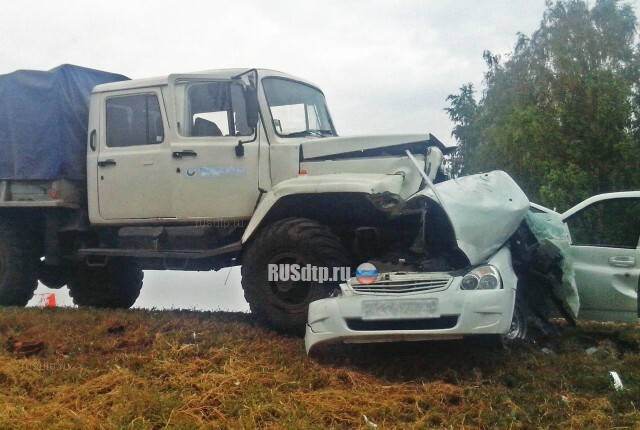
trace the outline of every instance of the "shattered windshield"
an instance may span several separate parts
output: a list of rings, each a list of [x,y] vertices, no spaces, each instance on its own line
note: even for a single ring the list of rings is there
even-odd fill
[[[327,109],[324,96],[320,91],[308,85],[287,79],[273,78],[264,78],[263,85],[273,122],[274,129],[279,136],[286,137],[299,137],[312,136],[316,137],[337,136]]]

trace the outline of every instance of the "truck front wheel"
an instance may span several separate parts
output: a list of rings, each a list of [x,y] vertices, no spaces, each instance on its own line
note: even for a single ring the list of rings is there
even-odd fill
[[[334,288],[338,286],[340,279],[320,279],[322,273],[334,278],[334,267],[349,267],[349,261],[339,238],[332,233],[329,228],[313,220],[301,218],[288,218],[274,223],[265,228],[249,246],[244,255],[242,267],[242,281],[245,297],[250,306],[252,314],[278,331],[298,335],[304,334],[309,304],[316,300],[328,297]],[[312,268],[304,274],[302,268]],[[301,275],[307,275],[303,280]]]
[[[25,306],[32,297],[37,286],[38,258],[34,249],[35,245],[32,235],[27,227],[4,220],[0,220],[0,306]]]
[[[133,262],[122,259],[110,259],[106,266],[98,267],[83,266],[68,284],[70,294],[75,305],[100,308],[129,308],[134,304],[140,293],[144,275],[141,269]]]

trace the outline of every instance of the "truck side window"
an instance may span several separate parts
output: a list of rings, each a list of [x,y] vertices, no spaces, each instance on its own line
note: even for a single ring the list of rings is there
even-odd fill
[[[617,248],[637,248],[640,232],[640,199],[627,198],[601,201],[593,204],[576,213],[567,219],[573,245],[612,247]]]
[[[155,94],[143,94],[139,95],[111,97],[106,102],[106,121],[107,147],[123,147],[152,144],[157,144],[164,141],[164,133],[161,112],[158,99]]]
[[[244,91],[241,85],[228,82],[208,82],[206,83],[191,83],[187,88],[186,93],[185,114],[188,127],[181,127],[181,133],[186,136],[191,137],[247,136],[253,135],[253,129],[248,127]]]

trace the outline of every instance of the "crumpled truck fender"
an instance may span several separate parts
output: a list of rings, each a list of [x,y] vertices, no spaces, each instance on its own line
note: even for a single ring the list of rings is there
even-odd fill
[[[246,243],[253,235],[264,219],[279,200],[290,195],[310,195],[326,193],[358,193],[374,195],[385,193],[391,193],[406,198],[406,193],[403,189],[403,183],[404,179],[402,174],[331,174],[327,175],[316,175],[312,176],[302,175],[279,183],[265,195],[256,209],[242,237],[242,244]]]

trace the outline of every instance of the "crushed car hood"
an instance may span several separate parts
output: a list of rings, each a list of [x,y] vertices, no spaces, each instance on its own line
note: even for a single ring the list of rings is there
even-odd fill
[[[500,249],[516,231],[529,209],[529,200],[521,189],[509,175],[501,170],[488,173],[478,174],[450,180],[434,185],[437,195],[428,186],[416,195],[423,195],[440,204],[448,216],[455,233],[457,245],[465,254],[472,265],[481,263]]]
[[[448,217],[454,230],[458,247],[468,258],[472,265],[483,263],[502,247],[512,237],[524,220],[538,242],[549,241],[557,248],[561,258],[562,282],[553,285],[553,294],[567,314],[563,316],[575,319],[579,310],[579,300],[568,240],[560,215],[552,211],[540,213],[529,212],[530,204],[525,194],[507,173],[499,171],[468,176],[433,185],[435,192],[429,187],[419,192],[441,205]]]
[[[302,160],[315,160],[388,155],[399,155],[404,156],[406,150],[418,153],[424,153],[424,149],[430,146],[437,146],[445,155],[454,151],[456,147],[447,147],[431,134],[426,135],[420,134],[407,134],[403,135],[382,135],[343,137],[305,138],[300,140]]]

